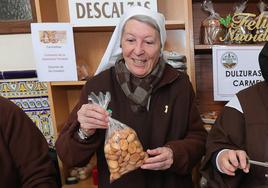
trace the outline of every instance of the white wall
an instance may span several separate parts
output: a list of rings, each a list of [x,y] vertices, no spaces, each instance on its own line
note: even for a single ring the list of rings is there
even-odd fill
[[[31,34],[18,34],[16,35],[0,35],[0,71],[21,70],[31,70],[36,69],[34,58],[32,50]]]

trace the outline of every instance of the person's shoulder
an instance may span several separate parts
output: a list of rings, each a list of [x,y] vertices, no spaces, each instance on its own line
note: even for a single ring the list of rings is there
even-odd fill
[[[165,70],[162,81],[161,80],[160,85],[170,85],[173,90],[176,91],[182,90],[187,91],[192,91],[193,88],[188,75],[184,72],[183,71],[179,71],[171,66],[167,64]],[[188,92],[183,92],[186,93]]]
[[[255,84],[242,90],[241,90],[236,94],[240,102],[243,103],[250,104],[252,101],[252,103],[256,103],[257,100],[258,102],[261,96],[266,96],[268,92],[268,86],[267,82],[263,81]],[[253,100],[248,100],[249,98]]]
[[[264,88],[268,88],[268,84],[264,81],[260,81],[262,82],[259,82],[251,86],[246,88],[239,91],[237,95],[241,95],[256,91],[257,91]]]
[[[8,99],[4,97],[0,96],[0,103],[1,109],[2,109],[6,110],[12,108],[13,109],[17,109],[18,108],[13,102]]]
[[[188,75],[183,71],[179,71],[170,65],[171,64],[166,63],[164,75],[166,76],[168,75],[169,77],[175,79],[173,78],[185,79],[189,79]]]
[[[98,87],[96,88],[103,86],[110,83],[108,82],[111,81],[113,76],[114,69],[112,66],[112,68],[105,70],[101,72],[97,75],[90,77],[87,81],[85,85],[87,87]]]
[[[4,104],[9,103],[9,100],[7,98],[0,96],[0,101],[1,105]]]
[[[8,118],[6,117],[9,117],[20,114],[20,115],[24,114],[25,115],[24,111],[18,106],[14,103],[8,99],[3,97],[0,97],[0,113],[4,118],[5,116],[7,120]]]
[[[165,76],[167,76],[170,80],[174,80],[176,82],[181,82],[179,83],[184,82],[185,84],[189,84],[190,82],[190,81],[189,77],[187,73],[183,71],[179,71],[171,66],[172,65],[167,64],[166,67],[165,72]]]
[[[109,78],[111,76],[113,67],[111,68],[110,68],[101,72],[98,74],[90,78],[89,81],[103,81],[103,79]]]

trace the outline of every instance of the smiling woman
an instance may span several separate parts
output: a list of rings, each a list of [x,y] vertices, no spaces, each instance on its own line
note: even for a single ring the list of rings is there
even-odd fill
[[[133,18],[126,23],[122,37],[121,43],[122,47],[122,52],[125,63],[130,72],[137,77],[144,77],[148,75],[153,69],[157,63],[160,56],[161,43],[159,33],[156,29],[145,22],[138,21],[142,19],[137,18]],[[139,31],[145,31],[142,33]]]
[[[140,6],[132,6],[122,15],[112,35],[109,43],[94,77],[88,80],[81,91],[79,100],[60,133],[56,142],[57,153],[65,165],[69,167],[85,165],[96,152],[98,164],[97,162],[99,188],[121,188],[125,187],[132,188],[142,187],[151,188],[192,188],[192,169],[202,157],[205,147],[206,134],[196,104],[195,94],[188,76],[168,65],[162,56],[166,39],[165,18],[163,14]],[[111,116],[134,130],[141,143],[133,142],[134,134],[120,137],[122,147],[110,142],[112,140],[118,142],[113,136],[106,148],[104,144],[107,127],[112,130]],[[112,109],[112,115],[99,105],[88,100],[91,92],[97,93],[106,91],[110,93],[110,102],[107,109]],[[145,151],[149,157],[145,159],[145,153],[140,151]],[[142,164],[141,168],[136,168],[138,164]],[[109,152],[108,160],[105,158]],[[111,184],[109,177],[113,181]]]
[[[30,23],[36,21],[35,7],[34,0],[0,0],[0,34],[4,34],[25,33],[30,33]]]

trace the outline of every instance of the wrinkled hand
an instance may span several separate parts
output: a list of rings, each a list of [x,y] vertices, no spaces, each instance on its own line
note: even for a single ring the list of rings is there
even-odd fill
[[[147,152],[148,153],[150,157],[145,160],[143,165],[141,167],[142,169],[159,170],[164,170],[170,168],[170,167],[173,163],[173,151],[168,147],[158,147],[160,148],[152,149],[153,150],[148,149]]]
[[[241,169],[246,173],[250,172],[249,171],[250,166],[247,162],[247,157],[248,159],[246,152],[242,150],[230,150],[228,149],[219,154],[218,159],[218,164],[221,171],[228,175],[233,176],[235,176],[235,172],[237,169]]]
[[[106,129],[108,126],[108,118],[109,114],[107,111],[97,104],[84,104],[77,113],[78,117],[78,120],[80,124],[80,128],[88,135],[91,135],[95,133],[96,129]]]

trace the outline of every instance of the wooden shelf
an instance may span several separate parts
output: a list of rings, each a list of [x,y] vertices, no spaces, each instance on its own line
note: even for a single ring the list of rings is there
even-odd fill
[[[113,32],[115,28],[115,26],[102,26],[100,27],[73,27],[73,31],[76,32]]]
[[[195,50],[211,50],[213,47],[214,46],[218,45],[223,46],[262,46],[265,44],[222,44],[208,45],[199,44],[195,45]]]
[[[110,32],[114,31],[115,27],[116,26],[103,26],[99,27],[73,27],[74,32],[97,32],[95,31],[102,32]],[[166,23],[166,29],[168,30],[185,29],[185,23],[184,21],[172,20],[167,20]]]
[[[185,22],[183,21],[171,20],[167,20],[166,23],[166,29],[170,30],[175,29],[185,29]]]
[[[82,86],[87,82],[85,81],[62,81],[60,82],[50,82],[50,85],[53,86]]]
[[[195,45],[195,50],[194,48],[195,54],[195,55],[202,54],[208,54],[212,53],[212,49],[213,45]]]
[[[212,46],[214,45],[204,45],[198,44],[200,45],[195,45],[195,49],[198,50],[203,50],[201,49],[207,50],[208,49],[212,49]]]

